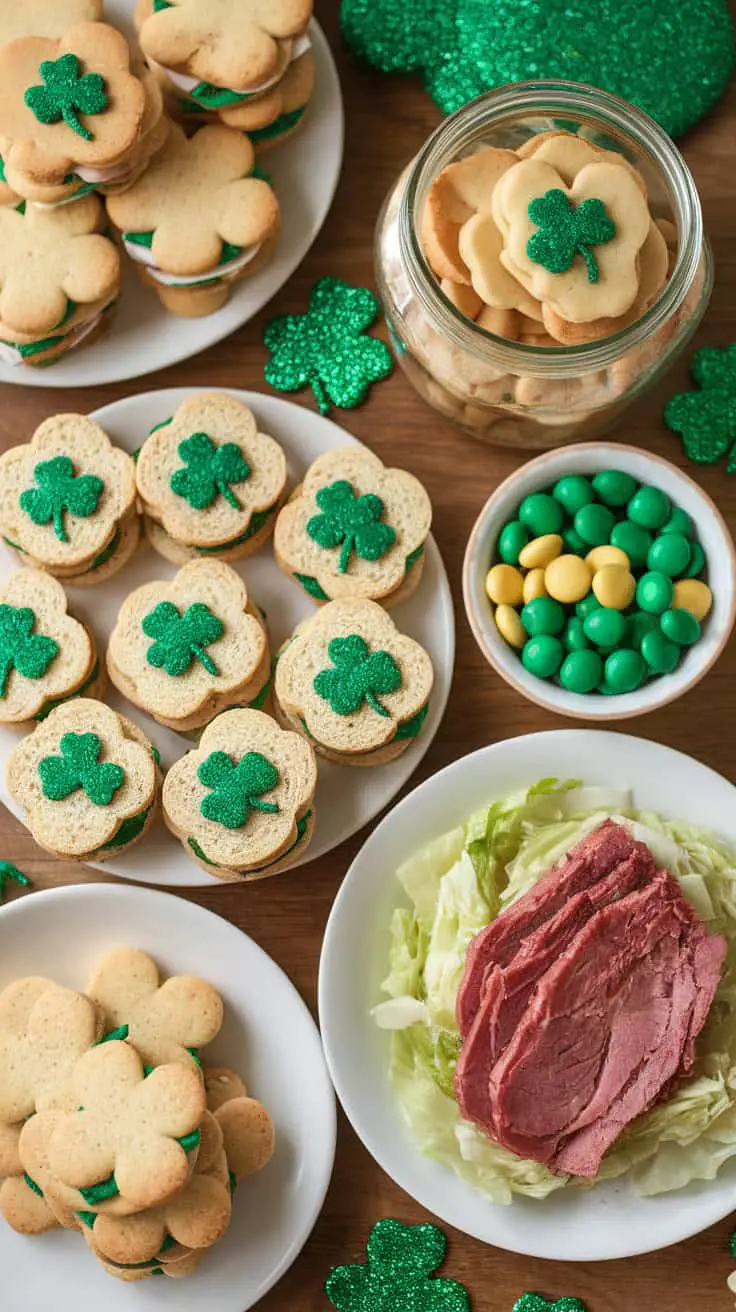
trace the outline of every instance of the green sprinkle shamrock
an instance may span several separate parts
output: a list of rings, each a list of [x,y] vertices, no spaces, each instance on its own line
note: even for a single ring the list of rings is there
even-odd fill
[[[68,731],[60,740],[61,756],[49,756],[39,761],[38,770],[44,796],[50,800],[58,801],[63,800],[81,787],[91,802],[99,806],[109,805],[114,794],[123,785],[125,773],[121,766],[112,762],[98,763],[102,747],[101,739],[94,733],[76,734]]]
[[[25,93],[25,103],[40,123],[50,125],[64,121],[78,135],[88,141],[93,139],[93,135],[80,121],[78,114],[95,115],[107,110],[108,99],[102,74],[91,72],[80,75],[80,60],[72,53],[68,53],[53,61],[45,61],[40,64],[39,71],[44,84],[28,88]]]
[[[0,698],[5,696],[7,682],[10,672],[14,667],[24,678],[37,679],[43,677],[48,667],[58,654],[58,643],[50,637],[32,633],[36,618],[32,609],[26,607],[18,608],[5,604],[0,604]]]
[[[32,881],[15,866],[11,861],[0,860],[0,904],[3,903],[6,885],[9,881],[13,882],[24,888],[32,887]]]
[[[554,1301],[549,1301],[536,1292],[527,1292],[515,1304],[511,1312],[587,1312],[585,1304],[575,1297],[564,1296]]]
[[[205,817],[230,829],[236,829],[244,826],[252,810],[270,814],[279,812],[278,804],[261,800],[263,795],[277,786],[280,777],[278,769],[260,752],[247,752],[236,765],[224,751],[217,751],[210,754],[197,769],[197,777],[204,786],[213,790],[202,799],[200,810]]]
[[[203,603],[197,602],[190,605],[182,616],[174,603],[163,601],[144,617],[141,626],[145,635],[155,640],[148,649],[147,661],[156,668],[161,668],[172,677],[177,677],[187,672],[196,658],[211,676],[218,675],[218,667],[206,650],[207,646],[222,637],[225,627],[218,617]]]
[[[272,357],[265,367],[266,381],[277,390],[291,393],[311,385],[320,413],[327,414],[331,404],[351,409],[363,401],[371,384],[389,376],[394,364],[389,348],[377,338],[362,335],[375,323],[379,310],[378,300],[369,289],[352,287],[337,279],[325,276],[314,285],[310,293],[308,313],[279,316],[266,323],[264,342]]]
[[[334,1267],[325,1284],[326,1295],[337,1312],[463,1312],[470,1312],[471,1304],[467,1290],[456,1281],[432,1276],[445,1259],[447,1243],[444,1232],[430,1224],[408,1226],[391,1219],[382,1219],[373,1227],[367,1243],[368,1263]]]
[[[599,268],[591,247],[611,241],[616,233],[616,226],[607,214],[603,202],[594,198],[585,200],[576,208],[561,189],[551,189],[542,196],[531,201],[528,207],[529,218],[538,226],[538,231],[527,240],[527,254],[530,260],[541,265],[551,273],[560,274],[568,271],[578,253],[585,261],[589,283],[598,283]]]
[[[205,432],[198,432],[180,443],[177,452],[187,467],[176,471],[171,475],[170,486],[175,494],[184,498],[194,509],[201,510],[209,507],[219,494],[237,511],[243,508],[231,488],[230,484],[246,482],[250,475],[250,468],[237,444],[230,442],[218,447]]]
[[[348,480],[339,480],[316,493],[316,503],[322,513],[310,518],[307,524],[307,534],[321,547],[327,550],[342,546],[338,566],[339,573],[346,573],[352,554],[369,561],[379,560],[392,546],[396,537],[394,528],[380,521],[385,509],[382,499],[375,494],[357,495]]]
[[[736,473],[736,341],[725,348],[703,348],[693,355],[690,366],[692,378],[700,390],[675,395],[665,407],[664,422],[669,429],[681,435],[684,453],[696,463],[715,464],[729,452],[727,473]]]
[[[382,650],[371,652],[366,642],[356,633],[343,638],[333,638],[328,645],[328,655],[335,668],[323,670],[316,675],[313,685],[318,695],[329,703],[333,711],[344,716],[356,713],[365,701],[379,715],[388,718],[390,714],[378,699],[377,694],[385,694],[397,691],[401,685],[401,672],[396,662],[389,652]]]
[[[55,536],[62,542],[69,541],[64,522],[64,511],[80,518],[88,518],[96,511],[104,486],[103,479],[91,474],[75,476],[73,462],[69,457],[61,455],[35,465],[34,474],[38,487],[23,491],[19,499],[21,508],[28,514],[34,523],[40,526],[53,521]]]

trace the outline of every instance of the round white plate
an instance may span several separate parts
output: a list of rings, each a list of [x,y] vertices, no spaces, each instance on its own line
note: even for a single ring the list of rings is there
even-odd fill
[[[315,1023],[287,976],[250,938],[218,916],[180,898],[148,890],[112,885],[85,885],[40,892],[15,901],[0,911],[0,989],[23,975],[44,974],[69,987],[83,989],[96,959],[111,947],[134,946],[150,953],[166,974],[185,973],[205,976],[224,997],[226,1019],[219,1037],[204,1053],[209,1063],[229,1066],[241,1073],[251,1094],[263,1102],[275,1123],[278,1147],[265,1171],[242,1182],[235,1193],[231,1229],[191,1278],[183,1280],[153,1279],[130,1286],[106,1274],[89,1253],[81,1237],[63,1230],[27,1239],[0,1222],[0,1266],[5,1293],[0,1300],[5,1308],[8,1289],[18,1295],[12,1306],[28,1312],[122,1312],[170,1309],[180,1312],[247,1312],[279,1279],[299,1254],[321,1210],[333,1168],[336,1130],[335,1103]]]
[[[423,577],[414,595],[392,613],[398,626],[422,644],[433,660],[435,681],[428,715],[420,735],[395,762],[369,770],[340,766],[320,758],[316,802],[317,824],[313,840],[295,867],[322,856],[357,831],[393,800],[421,761],[439,727],[449,695],[454,663],[455,636],[453,607],[448,579],[435,540],[429,537]],[[299,482],[307,466],[328,450],[356,442],[354,438],[335,423],[281,398],[242,391],[230,391],[253,409],[261,430],[276,437],[286,449],[290,486]],[[194,887],[221,883],[191,860],[159,819],[141,842],[124,854],[104,863],[104,871],[130,879],[167,886]],[[173,578],[177,568],[144,546],[130,564],[102,586],[82,589],[67,588],[71,611],[92,628],[102,657],[124,596],[148,580]],[[277,567],[270,542],[259,553],[233,566],[242,573],[255,599],[266,613],[273,652],[302,620],[316,611],[307,595]],[[92,414],[117,444],[131,452],[140,445],[154,425],[173,414],[181,403],[203,389],[181,388],[144,393],[106,406]],[[162,726],[130,704],[110,684],[104,698],[139,724],[160,751],[165,769],[193,746],[192,741]],[[12,728],[0,725],[0,799],[20,819],[23,815],[6,790],[4,775],[6,761],[19,736]],[[0,546],[0,581],[19,566],[12,553]]]
[[[725,779],[688,757],[653,742],[602,731],[563,730],[530,735],[491,745],[453,763],[416,789],[383,820],[361,849],[337,895],[324,938],[319,981],[319,1014],[324,1047],[336,1091],[353,1128],[381,1167],[409,1194],[444,1221],[481,1240],[504,1249],[546,1259],[592,1261],[628,1257],[679,1242],[715,1223],[735,1208],[736,1164],[724,1167],[716,1180],[655,1198],[639,1198],[625,1180],[597,1185],[592,1190],[561,1190],[542,1202],[517,1197],[509,1207],[494,1204],[467,1186],[448,1169],[419,1154],[403,1122],[387,1077],[389,1035],[377,1028],[368,1012],[381,999],[380,982],[387,972],[390,914],[405,898],[392,872],[412,853],[493,800],[545,777],[576,778],[588,784],[633,788],[636,806],[706,827],[736,843],[736,790]]]
[[[258,162],[271,177],[282,212],[282,230],[276,254],[262,272],[237,284],[225,306],[214,314],[200,319],[184,319],[166,312],[154,291],[139,280],[131,261],[125,258],[122,296],[110,329],[94,344],[69,353],[48,369],[0,364],[0,383],[49,388],[96,386],[142,376],[189,358],[227,337],[259,312],[291,276],[315,240],[330,209],[342,165],[344,126],[342,99],[337,71],[327,41],[315,20],[308,28],[316,63],[316,87],[302,126],[293,137],[265,152]],[[106,0],[105,17],[131,35],[133,0]]]

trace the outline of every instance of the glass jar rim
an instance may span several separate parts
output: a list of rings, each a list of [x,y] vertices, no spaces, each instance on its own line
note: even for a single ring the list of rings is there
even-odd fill
[[[467,103],[440,124],[414,160],[401,201],[399,216],[399,240],[402,257],[415,295],[446,337],[456,346],[504,371],[515,372],[523,360],[524,373],[541,377],[563,377],[606,368],[655,333],[677,313],[695,279],[703,243],[702,211],[694,180],[686,162],[672,140],[649,115],[619,97],[586,84],[559,80],[537,80],[511,84],[488,92]],[[539,347],[502,338],[477,325],[453,305],[430,269],[418,237],[416,219],[418,209],[438,172],[493,124],[515,115],[550,114],[564,118],[566,113],[584,117],[630,141],[665,175],[678,228],[678,247],[675,265],[657,300],[639,320],[615,333],[593,343]]]

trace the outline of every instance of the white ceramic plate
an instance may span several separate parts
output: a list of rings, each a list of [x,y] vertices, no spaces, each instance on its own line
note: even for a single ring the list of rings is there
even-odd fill
[[[529,735],[488,746],[450,765],[415,790],[382,821],[358,854],[336,898],[324,938],[319,981],[319,1013],[325,1053],[338,1096],[357,1134],[382,1168],[415,1199],[446,1222],[483,1241],[508,1250],[546,1259],[592,1261],[627,1257],[678,1243],[731,1213],[736,1195],[736,1163],[725,1166],[716,1180],[655,1198],[639,1198],[624,1179],[585,1190],[561,1190],[542,1202],[519,1198],[507,1207],[489,1202],[446,1168],[420,1155],[403,1123],[387,1077],[389,1035],[376,1027],[368,1012],[381,999],[380,982],[387,972],[390,912],[405,899],[393,873],[414,851],[467,818],[477,808],[544,777],[577,778],[588,784],[633,788],[636,806],[706,827],[736,844],[736,790],[725,779],[686,756],[652,742],[608,732],[565,730]]]
[[[414,595],[392,613],[399,627],[422,644],[431,655],[435,671],[435,683],[427,719],[420,735],[395,762],[373,769],[355,769],[319,759],[319,782],[316,797],[317,825],[311,845],[295,865],[314,860],[348,838],[388,805],[417,767],[437,731],[445,709],[453,674],[455,637],[453,605],[447,576],[435,541],[429,537],[423,577]],[[260,429],[276,437],[286,449],[290,484],[295,485],[312,462],[325,451],[356,441],[346,431],[323,417],[280,398],[248,392],[231,391],[254,410]],[[180,843],[157,821],[141,843],[119,857],[105,862],[104,871],[130,879],[167,886],[196,887],[220,883],[187,857]],[[177,569],[156,553],[143,547],[128,566],[99,588],[68,589],[71,610],[91,626],[102,656],[124,597],[147,580],[172,578]],[[299,621],[316,611],[308,596],[276,566],[270,541],[261,552],[233,566],[243,574],[256,601],[266,613],[272,648],[275,652]],[[170,416],[183,401],[202,389],[182,388],[145,393],[117,402],[92,413],[116,443],[133,452],[155,424]],[[110,684],[104,699],[138,722],[160,751],[165,769],[192,747],[192,741],[160,725],[126,701]],[[0,798],[16,816],[22,816],[3,783],[6,761],[19,736],[16,730],[0,725]],[[0,581],[19,566],[11,553],[0,547]]]
[[[182,899],[149,890],[111,885],[88,885],[41,892],[15,901],[0,911],[0,989],[22,975],[45,974],[67,986],[83,989],[93,964],[104,951],[115,946],[135,946],[149,952],[166,973],[198,973],[212,982],[225,1000],[226,1019],[219,1037],[206,1051],[207,1060],[241,1072],[251,1093],[266,1105],[276,1125],[277,1148],[265,1171],[241,1183],[235,1195],[231,1229],[193,1277],[183,1280],[154,1279],[130,1286],[107,1275],[91,1256],[80,1236],[62,1230],[26,1239],[0,1223],[0,1262],[4,1292],[0,1300],[7,1312],[121,1312],[171,1309],[180,1312],[247,1312],[281,1277],[301,1250],[321,1210],[333,1167],[335,1146],[335,1105],[316,1026],[302,1000],[282,970],[246,935],[212,913]]]
[[[48,369],[0,364],[0,382],[47,388],[96,386],[133,378],[162,369],[195,355],[225,338],[256,315],[291,276],[315,240],[330,209],[342,165],[344,125],[343,107],[337,71],[327,42],[318,24],[313,21],[309,31],[316,63],[316,87],[302,126],[295,136],[265,153],[259,161],[271,177],[282,211],[282,231],[276,255],[262,272],[238,284],[224,307],[208,318],[183,319],[166,312],[152,288],[142,285],[131,262],[125,259],[122,295],[111,327],[96,343],[64,356]],[[133,0],[106,0],[105,15],[111,22],[131,33]]]

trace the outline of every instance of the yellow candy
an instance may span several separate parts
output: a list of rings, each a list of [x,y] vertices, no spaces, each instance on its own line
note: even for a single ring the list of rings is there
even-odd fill
[[[562,552],[563,540],[559,534],[547,534],[531,540],[519,553],[519,564],[526,569],[544,568]]]
[[[514,566],[507,564],[497,564],[488,571],[485,585],[487,594],[491,601],[498,605],[519,606],[523,599],[523,576]]]
[[[537,568],[530,570],[523,580],[523,600],[525,604],[541,596],[546,596],[547,592],[545,584],[545,570],[538,566]]]
[[[635,595],[636,585],[634,577],[626,566],[615,564],[605,566],[596,572],[593,578],[592,588],[596,597],[603,607],[618,610],[624,610],[630,605]]]
[[[495,611],[495,621],[501,635],[508,644],[518,649],[524,648],[528,636],[522,624],[518,613],[510,604],[500,604]]]
[[[619,565],[630,569],[630,560],[627,554],[620,548],[610,545],[603,545],[592,548],[584,558],[595,572],[608,565]]]
[[[590,590],[593,573],[590,565],[582,558],[573,554],[566,554],[558,557],[549,564],[545,571],[545,585],[550,596],[561,603],[574,603],[586,596]]]
[[[712,594],[710,589],[703,581],[695,579],[684,579],[675,583],[672,601],[671,605],[673,609],[684,609],[690,612],[700,622],[707,616],[712,606]]]

